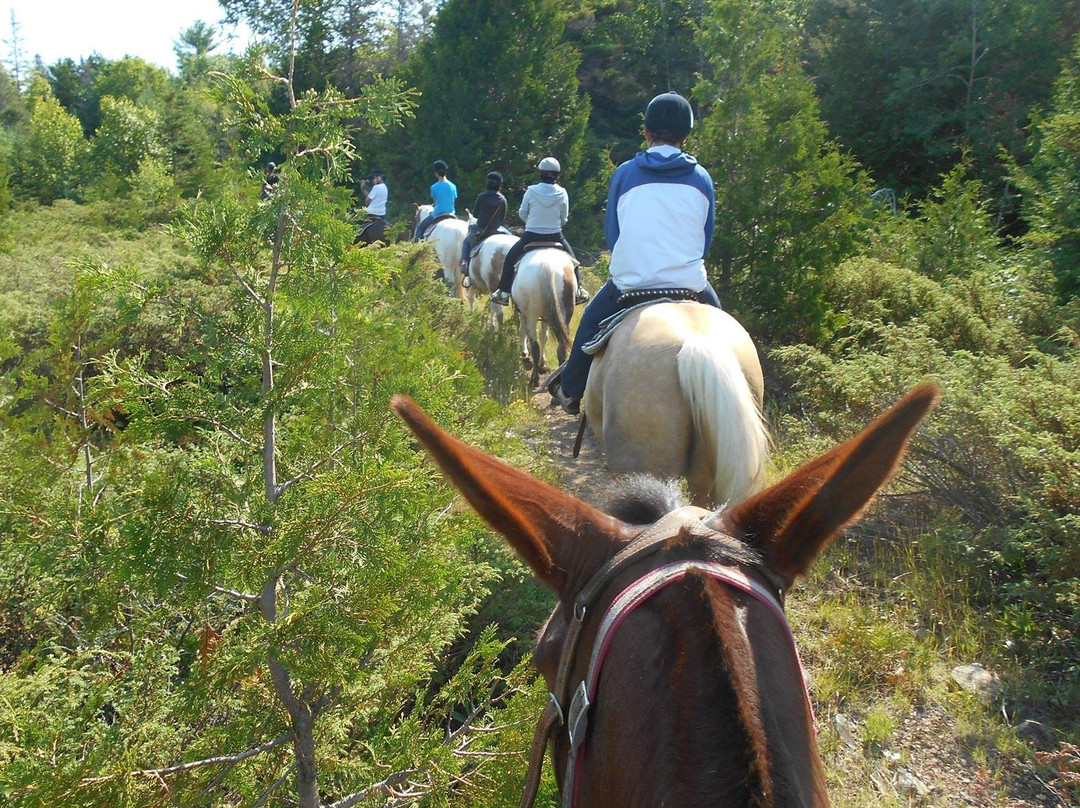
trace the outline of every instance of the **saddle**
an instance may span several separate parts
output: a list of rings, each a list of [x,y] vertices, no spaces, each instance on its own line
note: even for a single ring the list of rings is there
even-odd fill
[[[490,231],[476,233],[474,236],[475,241],[471,245],[468,259],[471,261],[479,252],[484,241],[490,237],[499,234],[511,234],[507,228],[501,226],[497,229]]]
[[[553,248],[567,253],[570,257],[573,263],[575,269],[580,266],[580,262],[566,250],[565,245],[560,241],[535,241],[527,244],[522,251],[521,257],[518,262],[528,253],[535,250]]]
[[[619,324],[633,312],[661,302],[697,303],[698,294],[686,289],[657,289],[655,290],[640,290],[623,294],[619,299],[620,309],[600,322],[598,333],[582,346],[582,351],[593,356],[604,347]]]
[[[422,239],[426,239],[431,233],[437,224],[447,219],[455,219],[458,217],[453,213],[448,213],[444,214],[441,214],[433,219],[429,226],[425,230],[422,235]]]

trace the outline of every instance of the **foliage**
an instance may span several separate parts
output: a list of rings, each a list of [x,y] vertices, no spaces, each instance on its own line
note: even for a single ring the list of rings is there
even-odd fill
[[[920,217],[892,223],[873,248],[878,257],[853,260],[840,268],[829,288],[829,300],[843,317],[836,338],[828,347],[790,346],[773,352],[797,390],[798,407],[813,407],[815,428],[825,442],[843,437],[916,382],[933,377],[945,388],[942,403],[911,449],[901,486],[905,493],[887,518],[895,530],[936,535],[937,561],[922,567],[904,587],[916,592],[937,591],[938,602],[960,594],[920,583],[932,571],[953,567],[970,570],[971,590],[963,595],[993,620],[993,633],[1004,639],[994,647],[1004,663],[1039,670],[1042,698],[1063,706],[1080,698],[1080,635],[1080,560],[1074,540],[1080,489],[1080,421],[1075,417],[1080,401],[1077,344],[1070,331],[1054,332],[1053,304],[1038,265],[1016,264],[980,226],[987,212],[948,177],[936,199],[923,204]]]
[[[842,4],[824,0],[808,3],[808,22],[805,34],[810,73],[814,76],[822,100],[822,113],[835,136],[850,148],[881,184],[920,197],[937,184],[937,177],[950,169],[965,149],[970,150],[977,174],[1010,214],[999,149],[1019,159],[1025,154],[1025,129],[1030,111],[1046,103],[1059,60],[1069,51],[1070,41],[1080,29],[1080,16],[1074,3],[947,0],[943,2],[898,4],[884,0],[863,0]]]
[[[1056,275],[1058,296],[1063,301],[1080,298],[1080,207],[1077,190],[1080,179],[1080,35],[1075,39],[1073,55],[1065,63],[1055,86],[1052,106],[1047,116],[1037,122],[1033,130],[1032,140],[1035,156],[1025,169],[1013,163],[1013,177],[1023,192],[1023,216],[1029,227],[1027,243],[1047,256]]]
[[[536,181],[536,165],[543,156],[554,155],[559,159],[571,198],[571,227],[584,203],[579,194],[589,102],[580,94],[575,73],[579,58],[574,48],[562,41],[565,20],[557,0],[530,0],[513,4],[485,0],[450,0],[441,8],[432,36],[421,45],[406,75],[423,99],[414,123],[407,127],[409,150],[402,154],[399,139],[392,143],[386,166],[397,182],[398,193],[424,203],[432,178],[430,167],[435,159],[446,159],[460,195],[459,206],[467,206],[485,186],[484,176],[493,169],[501,172],[512,212],[526,186]]]
[[[90,143],[88,170],[96,183],[110,188],[116,195],[127,196],[130,180],[144,161],[161,160],[165,154],[165,147],[160,135],[160,118],[151,108],[137,106],[127,98],[105,95],[100,100],[100,123]]]
[[[829,270],[855,250],[863,224],[860,215],[868,188],[853,162],[828,140],[810,83],[786,43],[792,36],[790,21],[771,14],[769,3],[713,2],[698,44],[710,57],[709,75],[695,87],[695,97],[706,110],[697,134],[692,137],[691,148],[710,171],[717,186],[716,230],[709,258],[716,263],[714,283],[723,302],[746,318],[752,331],[776,343],[791,339],[818,340],[828,331],[829,310],[822,294]]]
[[[57,199],[74,198],[80,177],[81,161],[87,149],[78,120],[63,110],[44,82],[39,79],[34,82],[31,92],[34,98],[29,129],[25,139],[16,147],[14,179],[16,186],[25,194],[43,203],[49,203]]]
[[[591,98],[589,136],[609,151],[615,164],[631,158],[643,142],[642,115],[649,100],[659,92],[674,90],[689,98],[704,58],[695,40],[696,31],[700,28],[706,4],[689,0],[645,0],[637,3],[582,3],[583,8],[572,15],[567,26],[567,39],[580,47],[582,54],[578,73],[582,89]]]

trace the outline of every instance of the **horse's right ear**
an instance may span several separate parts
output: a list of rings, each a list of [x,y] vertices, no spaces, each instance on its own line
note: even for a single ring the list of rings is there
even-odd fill
[[[635,534],[632,528],[585,503],[452,437],[442,430],[407,396],[395,395],[390,406],[406,422],[446,475],[483,519],[504,537],[539,579],[568,601],[604,562]]]
[[[786,589],[798,575],[805,575],[816,556],[829,545],[842,528],[856,521],[899,465],[910,437],[917,425],[936,403],[940,391],[936,384],[925,384],[916,388],[852,439],[804,465],[776,485],[738,504],[721,517],[724,527],[759,548],[771,570],[782,578]]]

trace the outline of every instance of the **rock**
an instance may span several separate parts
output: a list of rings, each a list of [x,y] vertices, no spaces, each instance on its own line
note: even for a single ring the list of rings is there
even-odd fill
[[[995,700],[1003,691],[1003,685],[1000,678],[981,665],[976,663],[955,666],[951,673],[953,679],[964,689],[975,693],[983,703],[989,703]]]
[[[925,783],[919,778],[904,768],[898,768],[896,775],[896,785],[900,793],[916,797],[920,800],[924,799],[929,793],[929,789]]]
[[[836,727],[842,741],[851,749],[857,749],[859,744],[856,738],[856,726],[855,721],[844,714],[837,713],[834,720]]]
[[[1051,750],[1056,748],[1056,742],[1054,737],[1049,728],[1039,722],[1031,720],[1023,720],[1016,728],[1017,733],[1038,749],[1043,750]]]

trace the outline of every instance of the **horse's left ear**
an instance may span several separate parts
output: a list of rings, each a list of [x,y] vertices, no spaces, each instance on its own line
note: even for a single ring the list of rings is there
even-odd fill
[[[603,562],[634,535],[633,529],[607,514],[445,433],[407,396],[395,395],[390,405],[417,436],[448,478],[489,525],[503,535],[539,579],[553,589],[564,599],[569,600]]]
[[[839,531],[858,519],[880,489],[894,473],[904,455],[909,438],[920,421],[935,406],[940,390],[936,384],[925,384],[916,388],[852,439],[804,465],[776,485],[738,504],[722,517],[725,527],[760,549],[770,569],[784,580],[786,589],[798,575],[805,575],[817,555],[831,543]]]

